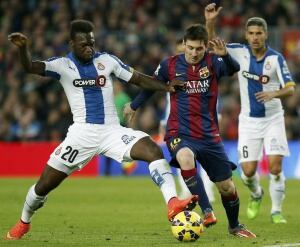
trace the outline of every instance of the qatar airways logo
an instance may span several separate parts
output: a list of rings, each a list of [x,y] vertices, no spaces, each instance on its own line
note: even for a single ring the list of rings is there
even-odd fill
[[[201,93],[205,93],[208,92],[209,88],[209,80],[190,80],[185,82],[185,92],[189,94]]]
[[[104,87],[106,83],[106,77],[102,75],[101,75],[94,79],[77,79],[73,80],[73,85],[76,87]]]

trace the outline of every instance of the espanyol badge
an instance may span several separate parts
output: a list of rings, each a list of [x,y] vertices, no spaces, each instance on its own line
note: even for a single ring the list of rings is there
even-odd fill
[[[205,67],[204,67],[199,70],[199,74],[200,78],[204,79],[208,77],[210,75],[209,70],[206,65]]]
[[[268,70],[272,69],[271,68],[271,65],[269,61],[265,64],[265,69]]]
[[[105,68],[105,67],[102,63],[98,63],[97,66],[98,70],[104,70]]]

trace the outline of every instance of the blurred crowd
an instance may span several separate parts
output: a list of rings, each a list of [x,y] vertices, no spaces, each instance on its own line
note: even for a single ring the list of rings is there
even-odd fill
[[[64,0],[0,0],[0,141],[19,141],[44,140],[59,141],[64,138],[68,127],[72,122],[72,118],[66,97],[59,83],[51,79],[25,74],[19,62],[17,49],[7,41],[7,35],[12,32],[22,32],[30,37],[30,48],[34,59],[41,60],[56,56],[65,56],[68,50],[69,28],[70,21],[74,19],[87,19],[93,22],[95,26],[96,46],[98,50],[114,54],[127,64],[142,72],[152,75],[161,59],[170,55],[174,52],[175,41],[182,37],[182,33],[187,26],[196,22],[204,23],[204,7],[211,1],[197,0]],[[258,15],[265,18],[269,25],[270,33],[270,44],[279,51],[283,53],[283,43],[282,36],[284,31],[295,29],[300,26],[300,0],[233,0],[221,2],[223,9],[217,25],[217,33],[229,42],[244,42],[243,31],[245,20],[249,17]],[[221,117],[220,124],[221,136],[226,140],[237,140],[237,133],[238,115],[240,110],[238,85],[236,77],[223,79],[220,84],[220,97],[218,106]],[[158,135],[160,117],[164,116],[165,98],[162,93],[158,93],[138,111],[133,127],[143,130],[152,135]],[[286,114],[287,133],[289,139],[300,139],[300,96],[299,83],[297,86],[296,95],[283,101]],[[123,85],[116,80],[116,103],[122,123],[127,125],[121,115],[123,105],[138,93],[139,89],[133,86]],[[292,58],[287,61],[296,83],[300,82],[300,43]]]

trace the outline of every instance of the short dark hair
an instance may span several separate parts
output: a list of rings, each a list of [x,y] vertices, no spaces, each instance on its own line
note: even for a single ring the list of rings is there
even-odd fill
[[[70,34],[70,38],[73,39],[75,38],[76,33],[89,33],[93,31],[94,27],[94,26],[90,21],[84,20],[75,20],[71,22]]]
[[[197,40],[204,41],[205,45],[207,45],[208,41],[208,34],[206,29],[204,25],[200,24],[193,24],[186,29],[185,34],[183,39],[185,43],[188,40]]]
[[[251,17],[253,18],[249,18],[246,23],[246,29],[250,26],[258,26],[263,27],[264,30],[267,31],[267,24],[265,20],[263,18],[259,17]]]

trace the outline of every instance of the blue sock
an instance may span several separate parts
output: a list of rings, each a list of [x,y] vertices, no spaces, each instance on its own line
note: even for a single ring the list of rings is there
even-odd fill
[[[238,220],[239,210],[239,204],[240,206],[239,198],[236,191],[234,191],[236,192],[232,195],[227,196],[221,195],[223,207],[225,208],[226,213],[230,228],[234,228],[238,226],[239,222]]]
[[[197,172],[196,168],[194,168],[190,170],[181,170],[181,174],[185,182],[191,193],[191,194],[199,196],[198,203],[203,213],[205,213],[205,211],[212,211],[213,209],[210,203],[207,195],[205,190],[203,182],[200,176]]]

